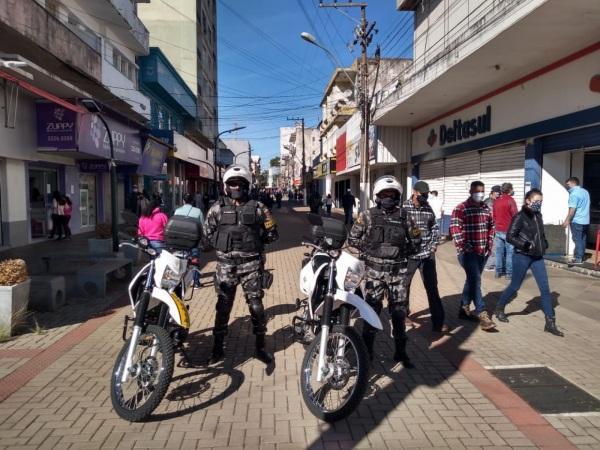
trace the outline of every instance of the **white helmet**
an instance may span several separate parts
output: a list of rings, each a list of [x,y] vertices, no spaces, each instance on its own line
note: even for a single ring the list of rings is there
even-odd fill
[[[252,182],[252,176],[249,170],[245,167],[241,165],[233,165],[228,168],[223,175],[223,179],[224,187],[226,187],[228,180],[235,178],[240,178],[246,181],[250,185]]]
[[[392,189],[397,191],[399,199],[402,196],[403,190],[401,183],[393,176],[386,175],[379,178],[375,181],[373,191],[373,195],[376,196],[381,192],[385,190]]]

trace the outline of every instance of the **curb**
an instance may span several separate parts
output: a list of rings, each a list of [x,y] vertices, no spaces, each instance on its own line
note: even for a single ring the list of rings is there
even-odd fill
[[[588,276],[595,278],[600,278],[600,270],[588,269],[584,267],[577,266],[573,266],[563,263],[558,262],[553,260],[545,259],[546,266],[560,269]]]

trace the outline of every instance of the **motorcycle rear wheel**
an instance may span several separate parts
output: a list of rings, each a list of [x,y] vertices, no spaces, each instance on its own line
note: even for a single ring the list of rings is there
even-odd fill
[[[327,422],[333,422],[338,421],[350,415],[356,408],[364,396],[367,387],[369,367],[369,361],[366,347],[362,339],[356,330],[350,326],[335,325],[330,331],[327,342],[326,364],[330,367],[330,375],[320,383],[316,381],[320,340],[320,333],[314,339],[307,349],[302,365],[300,381],[300,386],[305,404],[314,416]],[[343,348],[343,355],[339,354],[337,350]]]
[[[126,362],[127,352],[131,338],[126,341],[116,360],[111,379],[111,399],[114,410],[122,418],[131,422],[143,421],[153,412],[160,403],[167,391],[172,378],[174,367],[174,353],[173,344],[168,332],[164,329],[155,325],[149,325],[139,338],[134,351],[133,361],[135,374],[124,383],[120,381]],[[151,355],[152,346],[156,346],[156,355]]]

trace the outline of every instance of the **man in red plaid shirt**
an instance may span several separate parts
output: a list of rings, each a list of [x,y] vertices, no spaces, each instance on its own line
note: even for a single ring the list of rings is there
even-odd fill
[[[492,250],[494,237],[494,224],[491,209],[483,202],[485,195],[485,185],[480,181],[473,181],[470,187],[470,197],[455,208],[452,214],[450,230],[458,255],[458,259],[466,274],[466,279],[463,291],[459,318],[467,320],[474,320],[479,321],[481,328],[486,331],[492,331],[496,326],[487,313],[481,291],[481,276],[486,262]],[[472,300],[476,306],[473,314],[470,310],[470,304]]]

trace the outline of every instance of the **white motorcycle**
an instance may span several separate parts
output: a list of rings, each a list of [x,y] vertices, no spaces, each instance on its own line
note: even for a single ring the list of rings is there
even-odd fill
[[[150,247],[147,239],[142,237],[136,240],[134,244],[121,242],[121,246],[128,245],[136,247],[148,254],[152,259],[132,278],[128,288],[129,298],[133,312],[133,318],[125,317],[122,339],[126,339],[129,321],[133,322],[131,336],[126,341],[117,357],[111,377],[111,399],[114,410],[122,418],[131,422],[137,422],[146,419],[160,403],[167,391],[172,378],[174,367],[174,353],[176,349],[181,350],[187,359],[182,345],[189,333],[190,321],[188,310],[182,299],[186,298],[186,291],[197,268],[190,263],[190,250],[170,250],[164,249],[159,253]]]
[[[300,386],[306,405],[315,416],[328,422],[341,420],[353,412],[363,398],[368,383],[369,361],[368,352],[361,336],[351,324],[352,319],[361,318],[380,331],[383,327],[377,313],[362,299],[360,288],[364,278],[364,264],[354,256],[341,250],[346,239],[346,229],[343,222],[309,213],[309,222],[313,225],[311,242],[302,242],[306,246],[312,247],[312,252],[306,255],[300,275],[300,290],[308,297],[304,300],[297,300],[297,306],[303,309],[303,315],[294,317],[293,327],[297,337],[308,346],[302,364]]]

